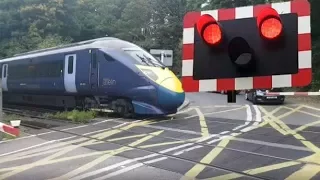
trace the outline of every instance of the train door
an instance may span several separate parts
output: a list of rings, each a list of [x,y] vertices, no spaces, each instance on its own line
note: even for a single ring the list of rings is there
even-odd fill
[[[97,56],[97,50],[93,49],[91,52],[91,56],[90,71],[90,79],[91,89],[93,90],[97,90],[99,86],[99,64]]]
[[[65,55],[64,78],[64,84],[66,91],[66,92],[71,93],[75,93],[77,92],[76,83],[76,63],[77,61],[76,54]]]
[[[3,64],[2,67],[2,87],[3,91],[8,91],[7,83],[8,71],[8,64]]]

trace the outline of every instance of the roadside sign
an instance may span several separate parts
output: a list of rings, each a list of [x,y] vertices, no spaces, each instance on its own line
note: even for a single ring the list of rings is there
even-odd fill
[[[173,65],[173,50],[156,49],[152,49],[151,48],[150,53],[163,63],[165,66],[169,66],[169,67]]]

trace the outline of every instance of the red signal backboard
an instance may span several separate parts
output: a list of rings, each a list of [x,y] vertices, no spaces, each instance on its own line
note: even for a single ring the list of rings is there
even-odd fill
[[[284,87],[298,87],[310,85],[312,78],[311,27],[310,16],[310,3],[306,0],[295,0],[293,1],[267,4],[252,6],[241,7],[226,9],[211,10],[207,11],[188,12],[184,17],[182,60],[182,81],[183,87],[186,92],[195,92],[214,91],[231,90],[254,89],[266,89]],[[298,17],[298,46],[299,54],[298,52],[299,72],[296,74],[290,74],[267,76],[224,79],[217,79],[195,80],[193,78],[194,46],[194,33],[195,29],[194,27],[199,18],[204,14],[209,14],[217,20],[217,21],[256,17],[264,7],[271,7],[276,10],[280,14],[297,13]]]

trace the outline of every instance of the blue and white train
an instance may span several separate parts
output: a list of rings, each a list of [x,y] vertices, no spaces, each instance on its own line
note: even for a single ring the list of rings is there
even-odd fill
[[[13,103],[70,108],[80,107],[85,109],[90,108],[99,108],[106,106],[115,112],[125,116],[134,114],[147,115],[164,115],[176,113],[179,106],[183,104],[185,96],[181,83],[175,74],[144,49],[132,43],[117,38],[109,37],[105,37],[71,44],[58,47],[34,51],[16,55],[13,57],[0,60],[1,68],[2,88],[3,90],[5,103]]]

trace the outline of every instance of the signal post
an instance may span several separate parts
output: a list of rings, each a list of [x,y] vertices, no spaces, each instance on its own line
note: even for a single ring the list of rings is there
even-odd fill
[[[267,89],[283,87],[301,87],[309,85],[312,79],[311,44],[310,3],[306,0],[294,0],[294,1],[242,7],[195,12],[188,12],[184,18],[183,43],[182,78],[183,89],[187,92],[223,91],[228,91],[228,102],[235,102],[235,90],[258,89]]]

